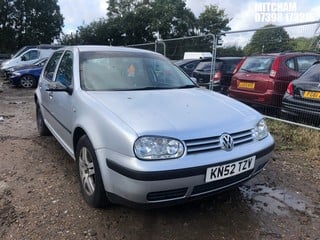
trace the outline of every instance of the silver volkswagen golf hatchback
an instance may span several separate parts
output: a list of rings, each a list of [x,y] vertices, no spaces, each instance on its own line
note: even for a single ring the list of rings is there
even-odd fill
[[[130,48],[102,46],[72,46],[55,51],[44,67],[35,94],[35,99],[38,131],[40,135],[52,134],[76,162],[82,194],[87,203],[94,207],[103,207],[111,203],[117,203],[136,206],[155,207],[174,204],[213,194],[247,181],[261,171],[271,156],[275,143],[269,132],[264,117],[251,108],[226,96],[199,87],[186,75],[162,55],[152,52]]]

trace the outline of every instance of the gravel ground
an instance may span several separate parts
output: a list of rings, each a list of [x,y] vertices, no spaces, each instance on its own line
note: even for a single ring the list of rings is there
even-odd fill
[[[133,209],[121,206],[113,206],[106,209],[94,209],[85,204],[81,196],[74,162],[53,137],[39,137],[36,129],[35,116],[35,107],[33,101],[33,89],[29,90],[12,87],[0,80],[0,239],[6,240],[13,239],[25,240],[34,239],[167,239],[314,239],[320,239],[320,159],[310,159],[303,151],[291,150],[276,150],[274,156],[261,174],[240,187],[210,198],[168,208],[145,210]]]

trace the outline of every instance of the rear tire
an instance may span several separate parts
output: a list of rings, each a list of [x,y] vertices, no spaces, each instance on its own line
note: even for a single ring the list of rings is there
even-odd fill
[[[41,111],[39,104],[37,102],[36,107],[36,112],[37,128],[40,136],[47,136],[51,135],[51,132],[50,131],[45,124]]]
[[[81,192],[86,202],[91,206],[95,208],[104,208],[109,204],[104,187],[98,162],[94,149],[88,137],[85,135],[79,139],[76,149],[76,159],[78,171],[78,175],[80,183]]]

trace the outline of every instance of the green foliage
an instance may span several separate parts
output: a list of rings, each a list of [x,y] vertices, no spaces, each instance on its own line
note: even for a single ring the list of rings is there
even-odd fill
[[[231,19],[227,18],[223,9],[219,9],[218,6],[212,5],[205,7],[205,11],[204,12],[200,14],[198,22],[199,28],[202,33],[209,34],[207,33],[218,34],[222,32],[220,31],[227,31],[231,29],[227,26]]]
[[[220,57],[232,56],[236,57],[240,57],[244,56],[244,53],[242,48],[241,47],[231,46],[232,47],[217,48],[217,56]]]
[[[0,0],[0,52],[3,52],[10,53],[10,50],[15,48],[15,44],[12,40],[15,36],[14,23],[15,25],[15,17],[14,13],[15,9],[14,4],[15,0]]]
[[[0,0],[0,14],[1,18],[0,31],[0,51],[12,51],[25,45],[34,45],[44,43],[52,43],[54,39],[58,38],[62,30],[63,22],[63,17],[60,13],[60,8],[58,5],[57,0]]]
[[[277,121],[268,119],[268,125],[271,133],[275,139],[276,143],[276,151],[291,150],[304,151],[311,159],[313,158],[319,160],[320,150],[319,145],[320,137],[319,130],[310,129],[290,124],[284,123]]]
[[[267,25],[262,28],[261,29],[256,31],[252,37],[249,44],[245,46],[244,51],[246,55],[258,54],[263,53],[271,53],[285,51],[293,50],[293,46],[289,36],[287,32],[281,27],[277,28],[276,29],[274,25]]]
[[[78,34],[68,35],[64,35],[61,41],[62,45],[74,42],[103,44],[122,45],[126,45],[139,44],[153,42],[158,38],[167,39],[189,36],[202,35],[212,31],[212,33],[217,33],[231,29],[226,26],[231,20],[225,17],[224,10],[219,10],[217,6],[212,6],[208,7],[198,20],[194,15],[191,10],[186,7],[185,0],[143,0],[107,0],[108,6],[107,19],[100,20],[96,23],[92,23],[86,26],[78,27]],[[199,39],[194,42],[192,46],[195,50],[199,50],[206,51],[211,50],[212,43]],[[172,55],[179,56],[185,52],[183,48],[174,44],[169,44],[168,48]],[[205,20],[210,24],[206,26]]]
[[[319,43],[320,37],[318,36],[319,37],[315,37],[309,38],[301,37],[293,39],[292,38],[292,42],[294,49],[294,50],[299,51],[319,51]]]

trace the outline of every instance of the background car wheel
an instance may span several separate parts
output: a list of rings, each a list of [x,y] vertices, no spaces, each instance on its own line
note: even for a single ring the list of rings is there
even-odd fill
[[[41,137],[42,136],[46,136],[51,135],[51,132],[50,131],[45,124],[40,108],[39,104],[36,104],[36,118],[38,131]]]
[[[89,205],[93,207],[98,208],[106,207],[109,202],[106,195],[101,175],[99,166],[94,149],[88,137],[85,135],[80,138],[80,139],[77,145],[76,152],[76,159],[77,163],[79,180],[80,180],[81,191],[86,201]]]
[[[31,75],[25,75],[21,77],[20,81],[20,85],[25,88],[32,88],[36,87],[37,83],[37,81],[35,77]]]

